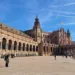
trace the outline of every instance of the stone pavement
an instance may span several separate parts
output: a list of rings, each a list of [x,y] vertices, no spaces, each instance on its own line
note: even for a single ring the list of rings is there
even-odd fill
[[[18,57],[11,59],[10,57],[10,63],[8,68],[7,69],[4,65],[5,62],[3,61],[5,60],[0,58],[0,75],[75,75],[75,60],[68,57],[66,60],[66,58],[61,56],[57,56],[57,61],[56,59],[55,61],[53,56],[35,56],[31,57]]]

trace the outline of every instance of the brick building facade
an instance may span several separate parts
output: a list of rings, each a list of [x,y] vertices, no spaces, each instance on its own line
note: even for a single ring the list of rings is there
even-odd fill
[[[59,46],[62,47],[60,46],[65,47],[67,45],[71,45],[72,40],[71,39],[70,31],[68,29],[66,33],[65,30],[62,28],[61,28],[58,30],[51,32],[47,32],[43,31],[41,27],[40,28],[40,23],[38,17],[36,17],[35,20],[33,28],[30,30],[24,31],[20,31],[7,26],[1,23],[0,26],[0,55],[4,54],[2,53],[16,54],[14,55],[19,56],[34,55],[52,55],[56,49],[57,54],[61,54],[62,50],[61,52],[62,49],[59,49]]]

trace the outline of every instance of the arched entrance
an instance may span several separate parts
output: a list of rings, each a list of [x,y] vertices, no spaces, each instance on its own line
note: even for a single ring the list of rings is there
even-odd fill
[[[30,51],[32,51],[32,45],[30,45]]]
[[[6,48],[6,38],[3,38],[2,41],[2,49],[5,50]]]
[[[28,51],[29,47],[28,43],[26,46],[26,51]]]
[[[43,48],[44,54],[45,52],[45,45]]]
[[[19,42],[18,50],[21,51],[21,42]]]
[[[51,54],[52,52],[52,46],[51,48]]]
[[[38,46],[36,46],[36,52],[38,52]]]
[[[23,42],[23,51],[25,51],[25,44]]]
[[[48,46],[45,48],[47,49],[46,51],[48,54]]]
[[[14,41],[14,50],[17,50],[17,43],[18,42]]]
[[[35,46],[33,46],[33,50],[35,53]]]
[[[9,40],[8,46],[8,50],[11,50],[12,48],[12,40]]]

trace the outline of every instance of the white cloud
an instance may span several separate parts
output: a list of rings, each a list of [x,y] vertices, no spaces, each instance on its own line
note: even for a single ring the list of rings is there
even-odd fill
[[[68,15],[64,15],[60,14],[55,16],[59,17],[58,16],[60,17],[61,15],[63,17],[74,18],[75,16]]]
[[[69,3],[62,5],[65,6],[75,5],[75,2],[71,3]]]
[[[75,23],[67,23],[62,25],[72,25],[70,26],[75,25]]]
[[[53,6],[48,6],[54,8],[59,7],[58,5],[57,5],[51,5]]]
[[[54,10],[54,12],[56,12],[66,14],[71,14],[75,15],[75,13],[74,12],[62,11]]]
[[[50,7],[54,8],[59,7],[63,7],[68,6],[75,5],[75,2],[71,2],[73,3],[68,3],[61,5],[63,4],[59,5],[51,5]]]
[[[64,22],[64,24],[59,24],[57,25],[69,26],[75,26],[75,22],[67,23]]]

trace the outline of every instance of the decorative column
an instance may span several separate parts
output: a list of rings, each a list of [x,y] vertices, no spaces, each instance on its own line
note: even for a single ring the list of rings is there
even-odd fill
[[[6,46],[5,52],[8,53],[9,53],[8,46],[9,42],[8,44],[8,40],[7,39]]]
[[[32,44],[32,49],[31,54],[33,54],[33,46]]]
[[[49,44],[49,53],[48,53],[50,56],[51,49]]]
[[[14,53],[14,43],[12,41],[12,48],[11,53]]]
[[[21,57],[23,54],[23,43],[21,43]]]
[[[28,53],[27,48],[27,44],[26,42],[25,51],[26,56]]]
[[[50,45],[48,45],[48,57],[50,54]]]
[[[25,43],[24,51],[23,52],[25,56],[26,49],[26,45]]]
[[[36,52],[36,44],[35,46],[35,54]]]
[[[30,44],[28,47],[28,56],[30,53]]]
[[[36,54],[36,44],[35,46],[35,56]]]
[[[46,46],[46,50],[45,48],[46,54],[47,56],[47,44]]]
[[[52,45],[52,55],[53,53],[53,43]]]
[[[2,23],[0,23],[0,41],[1,45],[0,50],[0,55],[3,53],[2,50],[3,52],[2,47]]]
[[[51,45],[50,48],[50,56],[52,54],[51,49]]]
[[[26,42],[25,45],[25,49],[24,53],[26,54]]]
[[[0,40],[0,56],[2,53],[2,42]]]

